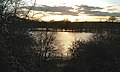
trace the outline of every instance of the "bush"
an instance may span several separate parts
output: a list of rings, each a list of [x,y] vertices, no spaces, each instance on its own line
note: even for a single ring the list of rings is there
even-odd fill
[[[71,52],[73,56],[73,57],[71,61],[72,65],[71,63],[71,66],[75,71],[80,72],[78,71],[87,72],[108,72],[106,71],[111,72],[119,72],[120,70],[119,66],[120,68],[120,34],[118,33],[111,33],[107,32],[109,33],[98,34],[94,34],[92,38],[88,42],[84,41],[83,42],[79,41],[73,43],[73,47],[71,51],[73,52]]]

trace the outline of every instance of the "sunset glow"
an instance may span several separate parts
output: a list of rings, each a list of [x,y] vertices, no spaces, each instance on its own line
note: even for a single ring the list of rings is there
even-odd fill
[[[36,0],[35,5],[32,9],[31,11],[32,11],[39,13],[35,15],[34,18],[39,18],[39,21],[61,21],[65,19],[67,19],[72,22],[87,21],[105,21],[109,18],[107,17],[114,16],[120,18],[120,3],[119,5],[120,1],[119,0],[113,1],[115,0],[98,0],[100,1],[94,0]],[[31,8],[32,4],[33,5],[35,0],[27,0],[24,2],[28,3],[28,6],[23,7],[26,9],[27,9]],[[29,14],[32,15],[33,15],[32,12]]]

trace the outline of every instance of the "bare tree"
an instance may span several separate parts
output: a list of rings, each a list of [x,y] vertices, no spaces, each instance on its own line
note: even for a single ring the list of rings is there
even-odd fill
[[[0,0],[0,24],[1,22],[0,27],[0,65],[1,63],[0,67],[0,71],[7,72],[32,72],[30,71],[34,69],[33,68],[37,59],[35,53],[35,52],[32,46],[36,43],[28,33],[27,31],[22,32],[16,28],[10,25],[14,23],[10,21],[9,18],[13,18],[12,19],[13,22],[19,12],[21,10],[19,10],[21,6],[20,4],[22,3],[21,0]],[[16,24],[15,22],[16,26],[18,21],[14,21],[16,22]],[[31,69],[29,70],[25,69],[27,68]],[[14,32],[11,32],[12,31]]]
[[[40,33],[36,33],[35,35],[38,45],[37,49],[36,50],[36,51],[39,56],[41,60],[48,60],[54,58],[58,52],[58,48],[56,48],[56,44],[60,43],[56,40],[55,41],[56,38],[55,33],[51,32],[38,32]]]
[[[20,0],[2,0],[0,3],[0,19],[4,20],[5,19],[6,20],[11,16],[15,15],[17,11],[19,5],[18,5],[20,2]]]

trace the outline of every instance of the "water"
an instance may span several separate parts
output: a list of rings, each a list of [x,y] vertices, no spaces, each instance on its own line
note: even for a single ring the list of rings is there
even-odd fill
[[[59,50],[57,54],[58,56],[67,57],[68,57],[72,54],[68,54],[70,53],[69,50],[69,49],[72,45],[72,43],[78,40],[83,41],[90,41],[88,40],[92,37],[93,33],[78,32],[46,32],[36,31],[32,31],[34,32],[29,32],[34,35],[36,40],[38,41],[43,38],[48,37],[49,39],[49,36],[55,37],[54,42],[53,40],[54,44],[54,45],[57,49],[58,50]]]

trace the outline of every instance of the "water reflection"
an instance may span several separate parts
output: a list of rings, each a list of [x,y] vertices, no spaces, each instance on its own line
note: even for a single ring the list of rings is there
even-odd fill
[[[72,42],[79,40],[84,41],[89,41],[89,38],[94,34],[90,33],[80,33],[66,32],[57,32],[56,36],[58,37],[56,38],[59,42],[60,40],[60,45],[64,46],[62,48],[61,54],[62,53],[64,57],[69,56],[69,51],[68,53],[70,46],[71,48]]]
[[[58,53],[60,54],[56,54],[61,56],[64,57],[69,57],[70,56],[69,51],[70,46],[71,48],[72,42],[79,40],[82,41],[90,41],[88,40],[92,37],[93,33],[89,33],[81,32],[83,33],[77,32],[54,32],[55,40],[54,38],[54,43],[58,43],[53,45],[57,45],[54,47],[58,48],[59,52]],[[36,39],[37,40],[41,39],[41,36],[39,36],[41,32],[39,31],[35,31],[37,32],[29,32],[34,35]],[[47,32],[49,33],[54,33],[52,32]],[[46,32],[42,32],[45,33],[46,33]]]

